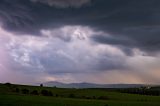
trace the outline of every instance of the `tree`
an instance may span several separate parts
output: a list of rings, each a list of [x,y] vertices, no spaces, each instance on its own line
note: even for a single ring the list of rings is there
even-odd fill
[[[6,83],[5,84],[5,85],[10,86],[12,84],[8,82]]]
[[[43,87],[43,84],[40,84],[40,87]]]

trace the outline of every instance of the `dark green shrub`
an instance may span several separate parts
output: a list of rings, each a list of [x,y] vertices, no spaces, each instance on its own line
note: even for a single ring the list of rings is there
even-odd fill
[[[58,97],[60,95],[57,94],[54,96]]]
[[[34,90],[30,93],[33,95],[39,95],[38,91],[36,90]]]
[[[41,94],[44,96],[53,96],[53,93],[51,91],[43,90],[42,89]]]
[[[103,100],[108,100],[108,97],[106,96],[101,96],[99,97],[98,98],[98,99]]]
[[[22,94],[29,94],[29,90],[27,89],[22,89],[21,92],[22,90]]]
[[[19,93],[20,91],[18,87],[17,89],[16,87],[15,92]]]
[[[69,94],[69,98],[75,98],[75,95],[73,94]]]
[[[53,93],[50,91],[48,91],[48,96],[53,96]]]

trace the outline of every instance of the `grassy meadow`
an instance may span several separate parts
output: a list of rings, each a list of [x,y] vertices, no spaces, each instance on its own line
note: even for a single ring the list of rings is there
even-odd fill
[[[149,96],[145,95],[133,94],[121,93],[115,90],[107,89],[72,89],[56,88],[48,87],[28,86],[20,85],[4,84],[0,84],[0,106],[160,106],[160,96]]]

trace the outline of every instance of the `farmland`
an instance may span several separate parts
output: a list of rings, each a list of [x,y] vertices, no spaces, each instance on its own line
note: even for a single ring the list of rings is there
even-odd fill
[[[160,106],[160,96],[155,96],[143,95],[133,94],[121,93],[115,90],[107,89],[69,89],[48,87],[30,86],[19,85],[5,84],[1,84],[0,87],[0,106],[94,106],[136,106]]]

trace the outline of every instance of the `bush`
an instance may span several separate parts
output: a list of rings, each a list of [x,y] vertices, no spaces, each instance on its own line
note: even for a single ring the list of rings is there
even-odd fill
[[[21,92],[22,90],[22,94],[29,94],[29,90],[27,89],[22,89]]]
[[[53,93],[50,91],[48,91],[48,96],[53,96]]]
[[[36,90],[34,90],[30,93],[34,95],[39,95],[38,91]]]
[[[87,96],[83,96],[79,98],[86,99],[92,99],[92,97]]]
[[[69,98],[75,98],[75,95],[73,94],[69,94]]]
[[[92,99],[96,99],[95,95],[94,97],[93,95]]]
[[[103,100],[108,100],[108,97],[106,96],[101,96],[99,97],[98,98],[98,99]]]
[[[58,97],[60,95],[57,94],[54,96]]]
[[[5,83],[4,85],[11,89],[13,88],[13,85],[10,83]]]
[[[46,90],[42,90],[41,93],[43,96],[48,96],[48,91]]]
[[[19,91],[20,91],[18,87],[17,89],[16,87],[15,92],[19,93]]]
[[[92,99],[92,98],[88,96],[84,99]]]
[[[51,91],[43,90],[42,89],[41,94],[44,96],[53,96],[52,92]]]

